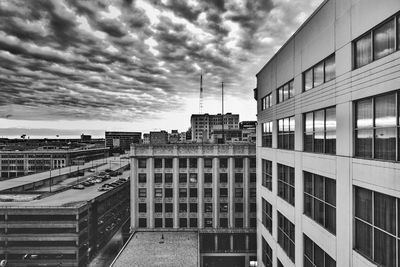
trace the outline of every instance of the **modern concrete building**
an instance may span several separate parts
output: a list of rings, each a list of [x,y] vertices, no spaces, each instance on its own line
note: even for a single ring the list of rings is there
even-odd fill
[[[237,114],[227,113],[223,115],[219,114],[214,115],[206,113],[207,114],[192,114],[191,119],[191,125],[192,135],[191,140],[199,142],[204,142],[210,139],[212,131],[216,128],[222,128],[222,120],[224,129],[239,129],[239,115]]]
[[[255,91],[258,105],[257,176],[257,222],[258,266],[353,266],[400,266],[400,171],[399,109],[400,95],[400,0],[375,0],[326,0],[318,8],[257,74],[257,87]]]
[[[129,150],[131,144],[137,144],[140,142],[141,138],[141,132],[121,132],[117,131],[107,132],[106,130],[105,135],[105,146],[110,148],[110,152],[113,153],[124,153],[124,152]]]
[[[131,226],[133,231],[145,231],[150,229],[157,231],[171,231],[194,230],[200,233],[200,251],[201,265],[210,267],[217,266],[249,266],[249,261],[255,258],[256,246],[255,237],[256,215],[256,177],[255,144],[226,144],[222,145],[180,144],[168,145],[134,145],[131,149]]]
[[[109,153],[109,148],[97,148],[85,149],[79,148],[77,149],[41,149],[18,151],[0,151],[0,180],[4,180],[46,171],[53,169],[63,168],[67,166],[84,164],[86,162],[107,157]]]

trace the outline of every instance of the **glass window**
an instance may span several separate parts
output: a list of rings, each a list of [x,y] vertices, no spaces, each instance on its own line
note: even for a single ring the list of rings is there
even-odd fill
[[[286,118],[278,120],[278,148],[283,149],[288,149],[293,150],[294,148],[294,139],[295,123],[294,116],[292,117]]]
[[[173,176],[172,173],[165,173],[165,183],[168,184],[172,184],[173,180]]]
[[[228,189],[226,188],[220,188],[220,197],[228,197]]]
[[[179,203],[179,212],[183,213],[186,212],[187,212],[187,203]]]
[[[190,173],[189,176],[189,182],[192,183],[197,183],[197,173]]]
[[[362,37],[358,40],[355,43],[355,67],[358,68],[363,66],[371,62],[372,60],[372,48],[371,35],[369,32],[368,34]]]
[[[243,158],[235,158],[234,160],[235,168],[243,168]]]
[[[262,159],[262,186],[263,186],[267,188],[271,191],[272,191],[272,161]]]
[[[235,173],[235,183],[243,183],[243,173]]]
[[[262,223],[267,230],[272,234],[272,205],[267,201],[263,198],[262,199]]]
[[[336,266],[336,262],[324,251],[307,236],[303,234],[304,240],[304,266],[309,267],[307,266],[314,267],[312,266],[325,267],[332,267]]]
[[[290,204],[294,206],[295,205],[294,200],[295,195],[294,178],[294,168],[285,165],[279,164],[278,165],[278,196],[285,200],[286,201]]]
[[[220,180],[219,178],[220,182],[221,183],[227,183],[228,181],[227,173],[220,173]]]
[[[228,203],[220,203],[220,212],[228,212]]]
[[[146,188],[139,188],[138,191],[139,198],[146,198],[147,196]]]
[[[190,158],[189,161],[189,167],[192,168],[197,168],[197,158]]]
[[[227,158],[220,158],[219,165],[220,163],[220,168],[227,168],[228,166],[228,162]]]
[[[138,168],[146,168],[146,161],[148,160],[144,159],[138,159]]]
[[[293,83],[294,84],[293,80],[291,81],[290,81],[288,85],[289,85],[289,98],[292,98],[294,95],[294,89],[293,85],[294,87]]]
[[[162,168],[162,159],[160,158],[155,158],[154,161],[154,168]]]
[[[238,198],[242,198],[243,196],[243,188],[235,188],[235,197]]]
[[[325,82],[327,82],[335,78],[336,77],[335,68],[335,56],[333,55],[325,60]]]
[[[278,243],[292,261],[295,262],[295,240],[294,236],[295,232],[295,225],[292,223],[285,217],[279,212],[278,213]]]
[[[164,194],[165,192],[165,197],[168,198],[172,198],[173,196],[173,192],[172,188],[167,188],[163,189],[165,190]]]
[[[141,183],[146,183],[146,173],[139,173],[138,176],[138,182]]]
[[[154,197],[157,198],[162,198],[162,188],[155,188],[154,191]]]
[[[262,146],[265,147],[272,147],[272,126],[273,122],[272,121],[270,122],[262,123]]]
[[[212,176],[213,178],[212,173],[204,173],[204,183],[208,184],[206,183],[212,183]]]
[[[182,198],[186,198],[187,196],[187,188],[179,188],[179,197]]]
[[[204,161],[204,168],[212,168],[212,158],[205,158]]]
[[[155,173],[154,176],[154,180],[155,184],[159,184],[162,183],[162,173]]]
[[[304,91],[306,91],[313,88],[313,70],[311,69],[307,71],[304,74]]]
[[[374,46],[373,44],[374,50],[374,60],[380,59],[381,58],[395,51],[395,28],[394,19],[392,19],[386,23],[373,31],[374,39]]]
[[[179,183],[187,183],[187,173],[179,173]]]
[[[324,81],[324,62],[321,62],[313,67],[313,87],[315,87],[323,83]]]
[[[170,158],[165,158],[164,161],[165,168],[172,168],[173,166],[173,160]]]
[[[212,197],[212,188],[204,188],[204,197]]]

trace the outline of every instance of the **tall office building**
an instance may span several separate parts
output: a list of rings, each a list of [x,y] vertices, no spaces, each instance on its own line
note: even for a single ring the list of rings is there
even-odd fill
[[[222,130],[222,120],[223,122],[223,126],[225,130],[234,129],[239,129],[239,114],[227,113],[223,115],[219,114],[214,115],[206,113],[204,114],[192,114],[191,119],[191,125],[192,135],[191,140],[199,142],[204,141],[208,141],[211,137],[213,130]]]
[[[255,91],[258,105],[257,176],[257,226],[258,266],[400,266],[400,122],[400,0],[373,1],[328,0],[323,2],[318,8],[257,74],[257,87]]]
[[[250,260],[254,260],[256,256],[256,236],[255,232],[256,220],[256,173],[255,144],[206,145],[196,144],[165,144],[163,145],[134,145],[131,149],[131,226],[133,231],[169,231],[195,230],[199,232],[200,238],[200,250],[201,266],[249,266]]]

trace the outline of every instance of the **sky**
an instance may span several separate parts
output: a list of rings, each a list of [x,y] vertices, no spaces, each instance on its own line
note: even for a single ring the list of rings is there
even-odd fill
[[[203,73],[203,113],[221,113],[221,82],[224,82],[224,111],[240,114],[240,120],[256,120],[256,103],[253,97],[253,90],[256,86],[256,74],[317,7],[323,0],[103,0],[96,1],[76,0],[0,0],[0,137],[18,137],[24,134],[32,138],[42,137],[79,138],[80,133],[91,134],[95,137],[104,137],[104,131],[138,131],[173,130],[186,131],[190,125],[190,115],[199,113],[200,74]]]

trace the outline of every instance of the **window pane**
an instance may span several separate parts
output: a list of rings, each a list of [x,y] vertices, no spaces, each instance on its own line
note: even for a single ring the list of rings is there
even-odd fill
[[[398,49],[400,49],[400,15],[397,19],[397,28],[398,32],[397,34],[398,38],[397,39]],[[400,251],[400,247],[399,245],[399,249]],[[399,256],[400,258],[400,254],[399,252]],[[400,260],[399,261],[400,263]]]
[[[330,204],[334,206],[336,206],[336,184],[334,180],[332,179],[325,178],[325,201]]]
[[[304,172],[304,192],[308,193],[312,195],[313,194],[312,187],[312,174],[307,172]]]
[[[314,199],[314,220],[319,223],[319,224],[324,225],[324,203],[316,199]]]
[[[283,121],[284,123],[284,127],[283,125],[284,129],[282,129],[286,132],[290,131],[289,130],[289,118],[285,118]]]
[[[312,77],[313,73],[311,68],[310,70],[306,71],[304,75],[304,91],[306,91],[312,88],[313,86],[313,84]]]
[[[367,100],[362,100],[357,102],[357,108],[356,113],[357,111],[356,126],[358,128],[369,128],[373,126],[372,99],[365,99]]]
[[[294,95],[294,93],[293,80],[290,82],[289,83],[289,98],[293,97]]]
[[[383,194],[378,193],[374,192],[374,225],[395,235],[396,233],[396,198]]]
[[[314,264],[317,266],[324,266],[324,252],[319,246],[315,245],[314,246]]]
[[[289,97],[289,88],[288,84],[287,84],[283,86],[283,101],[287,100]]]
[[[335,56],[332,56],[325,60],[325,82],[329,81],[335,78]]]
[[[295,120],[294,116],[289,118],[290,122],[289,121],[290,127],[290,131],[295,131]]]
[[[313,216],[313,212],[312,208],[313,204],[313,198],[310,196],[306,194],[304,196],[304,214],[310,217],[311,219]]]
[[[278,120],[278,130],[279,132],[283,132],[283,119],[279,119],[281,120]]]
[[[358,40],[355,44],[355,52],[356,56],[355,63],[355,67],[358,68],[367,64],[371,62],[372,61],[371,52],[372,47],[371,46],[371,36],[372,35],[368,34],[367,35]]]
[[[325,226],[328,230],[334,234],[336,233],[336,209],[334,208],[329,205],[325,204]]]
[[[374,259],[375,261],[383,266],[387,266],[394,267],[396,264],[395,254],[396,242],[395,238],[375,228],[374,233]]]
[[[308,132],[312,132],[313,130],[313,112],[309,112],[311,113],[306,113],[305,116],[305,131]]]
[[[310,259],[313,259],[313,243],[305,234],[304,237],[304,251],[305,255]]]
[[[314,135],[314,152],[323,153],[324,151],[324,141],[325,133],[323,132],[316,132]]]
[[[360,251],[361,253],[370,258],[372,258],[372,227],[356,219],[355,222],[355,249]]]
[[[325,137],[325,153],[332,154],[336,154],[336,131],[332,131],[330,132],[326,132]]]
[[[368,222],[372,223],[372,191],[357,187],[355,189],[355,216]]]
[[[325,267],[336,267],[336,263],[329,255],[325,254]]]
[[[314,66],[313,71],[313,75],[314,81],[313,86],[315,87],[323,83],[324,81],[324,63],[322,62],[317,65]]]
[[[322,200],[324,200],[324,179],[323,177],[318,175],[314,175],[314,196]]]
[[[392,94],[382,95],[384,96],[379,96],[375,98],[375,126],[378,127],[382,127],[395,126],[396,124],[396,95],[397,94],[393,93]]]
[[[336,130],[336,108],[330,108],[325,110],[325,114],[326,118],[325,117],[326,123],[325,121],[326,130],[328,131],[332,131]]]
[[[394,21],[393,19],[391,20],[374,31],[374,59],[378,59],[383,57],[395,51],[395,32]]]
[[[319,131],[324,131],[324,110],[320,110],[315,112],[314,113],[314,128],[316,132]]]
[[[396,159],[396,129],[395,127],[393,128],[376,129],[375,134],[375,158],[381,159],[394,160]]]
[[[372,142],[373,130],[360,130],[356,131],[356,145],[355,150],[356,155],[360,157],[371,158],[372,156]]]

